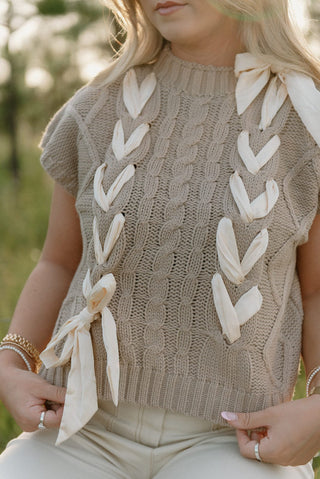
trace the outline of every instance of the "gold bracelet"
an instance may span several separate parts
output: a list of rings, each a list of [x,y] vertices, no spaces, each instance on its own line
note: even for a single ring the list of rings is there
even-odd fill
[[[37,368],[37,371],[41,364],[40,355],[39,351],[35,348],[36,347],[25,338],[20,335],[11,333],[8,333],[3,339],[0,344],[0,346],[7,344],[14,344],[18,346],[29,355],[30,358],[33,359],[36,365],[36,370]]]

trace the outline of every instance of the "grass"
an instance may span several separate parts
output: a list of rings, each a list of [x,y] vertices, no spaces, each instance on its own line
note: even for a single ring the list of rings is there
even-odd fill
[[[0,252],[0,286],[2,293],[2,300],[0,304],[0,338],[4,336],[7,330],[12,313],[21,290],[29,274],[38,260],[46,232],[52,185],[39,163],[39,151],[36,146],[37,141],[25,131],[23,137],[24,152],[21,158],[22,167],[20,184],[14,184],[5,166],[8,149],[5,138],[0,138],[2,147],[0,153],[0,228],[1,234],[0,239],[1,243]],[[19,428],[2,404],[0,402],[0,453],[4,448],[8,441],[20,432]],[[305,389],[305,376],[302,368],[296,387],[295,398],[303,397]],[[320,479],[320,462],[317,457],[314,461],[314,467],[316,471],[315,479]]]
[[[0,243],[0,286],[1,290],[0,313],[0,338],[4,336],[9,326],[9,318],[11,317],[19,295],[28,276],[38,260],[45,236],[51,195],[51,184],[39,162],[39,151],[36,145],[38,140],[31,137],[29,132],[24,132],[23,141],[23,148],[24,152],[21,158],[21,177],[19,183],[13,181],[7,167],[8,145],[5,137],[0,137],[1,148],[0,153]],[[20,432],[19,428],[0,402],[0,451],[4,449],[6,443]]]

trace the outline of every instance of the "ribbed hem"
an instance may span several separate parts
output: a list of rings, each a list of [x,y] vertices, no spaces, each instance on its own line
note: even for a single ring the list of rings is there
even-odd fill
[[[227,426],[221,415],[221,411],[248,412],[258,411],[281,403],[290,399],[292,394],[279,392],[257,394],[193,378],[166,374],[162,374],[154,370],[147,370],[142,368],[120,365],[119,401],[128,402],[143,406],[164,408],[172,412],[198,417],[210,421],[218,426]],[[60,386],[66,387],[69,367],[48,370],[42,369],[40,375],[50,382]],[[111,400],[112,398],[105,369],[100,362],[96,374],[97,384],[99,384],[98,399]]]
[[[218,96],[232,93],[235,91],[236,79],[234,72],[234,67],[219,67],[211,65],[204,65],[197,63],[183,60],[173,54],[168,43],[163,49],[157,61],[153,67],[155,73],[159,81],[168,88],[174,88],[178,91],[187,93],[194,96]]]

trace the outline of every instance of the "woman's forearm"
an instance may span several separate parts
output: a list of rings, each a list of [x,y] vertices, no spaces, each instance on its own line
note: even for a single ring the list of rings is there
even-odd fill
[[[39,351],[43,350],[50,339],[57,317],[62,302],[66,294],[73,276],[73,272],[56,263],[45,260],[41,260],[32,272],[25,285],[19,299],[10,325],[9,332],[13,333],[17,333],[28,339]],[[4,354],[5,350],[0,352]]]
[[[320,291],[316,291],[303,300],[304,310],[303,337],[302,350],[302,354],[307,376],[313,368],[319,365],[320,367]],[[312,382],[313,385],[320,385],[320,373],[317,374]]]
[[[61,304],[67,293],[70,284],[81,257],[82,251],[82,244],[79,219],[75,206],[75,199],[64,190],[60,185],[56,184],[54,190],[49,221],[48,230],[41,257],[39,262],[29,277],[24,287],[17,304],[9,330],[10,333],[17,333],[24,337],[36,347],[40,352],[45,348],[51,337]],[[12,350],[5,349],[0,351],[1,366],[15,363],[25,367],[22,358]]]

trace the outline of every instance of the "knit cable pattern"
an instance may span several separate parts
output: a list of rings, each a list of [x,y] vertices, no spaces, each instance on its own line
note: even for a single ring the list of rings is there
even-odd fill
[[[71,358],[71,368],[69,376],[63,415],[56,444],[60,444],[85,425],[98,408],[97,402],[93,352],[89,331],[92,321],[101,318],[104,345],[107,353],[107,366],[106,371],[110,386],[113,402],[118,405],[119,378],[120,370],[116,326],[113,316],[108,306],[117,286],[113,273],[106,273],[92,288],[89,269],[83,283],[83,294],[87,301],[87,306],[77,315],[66,322],[59,331],[51,340],[40,356],[46,367],[57,367],[67,363]],[[136,120],[155,89],[156,83],[155,75],[152,73],[143,80],[144,94],[139,88],[134,70],[130,70],[126,75],[123,83],[125,104],[132,118]],[[106,193],[103,188],[103,178],[108,166],[104,162],[96,171],[94,178],[94,196],[95,200],[102,210],[106,213],[123,187],[133,176],[136,168],[131,164],[127,165],[116,178]],[[102,246],[99,236],[99,227],[97,217],[93,219],[93,238],[96,263],[100,265],[106,262],[121,233],[125,220],[123,214],[119,213],[114,216]],[[112,143],[112,148],[117,161],[121,161],[139,146],[150,128],[149,124],[141,124],[132,133],[126,142],[121,119],[115,125]],[[66,337],[66,341],[61,354],[58,358],[54,351],[55,346]]]
[[[259,128],[263,106],[271,112],[272,103],[264,101],[269,85],[267,80],[264,91],[253,86],[262,73],[239,63],[238,86],[232,69],[192,64],[178,59],[165,49],[155,64],[136,67],[132,96],[124,86],[131,76],[124,76],[107,88],[100,85],[86,87],[54,120],[46,138],[43,163],[56,179],[77,195],[76,207],[80,218],[83,242],[83,256],[60,312],[55,331],[87,308],[92,310],[91,300],[102,300],[103,309],[82,322],[81,338],[91,330],[95,373],[81,376],[95,380],[98,397],[164,408],[208,419],[222,425],[221,410],[254,411],[290,399],[299,360],[302,311],[294,268],[296,246],[306,240],[316,209],[319,191],[317,160],[319,152],[291,105],[287,72],[285,85],[289,94],[265,130]],[[41,371],[41,375],[56,384],[67,385],[72,377],[72,360],[60,367]],[[250,74],[248,91],[252,101],[241,115],[237,115],[237,100],[245,71]],[[116,282],[116,288],[108,287],[111,297],[104,294],[105,285],[91,297],[93,289],[108,273]],[[153,94],[148,100],[146,79],[152,70],[158,79]],[[230,308],[230,318],[217,313],[219,301]],[[112,312],[108,328],[104,328],[103,310]],[[77,409],[73,403],[72,421],[81,426]],[[215,273],[218,286],[216,300],[211,282]],[[85,276],[86,296],[79,293]],[[54,351],[62,353],[64,345],[58,343]],[[118,392],[116,386],[119,362],[120,370]],[[75,334],[74,349],[80,344]]]

